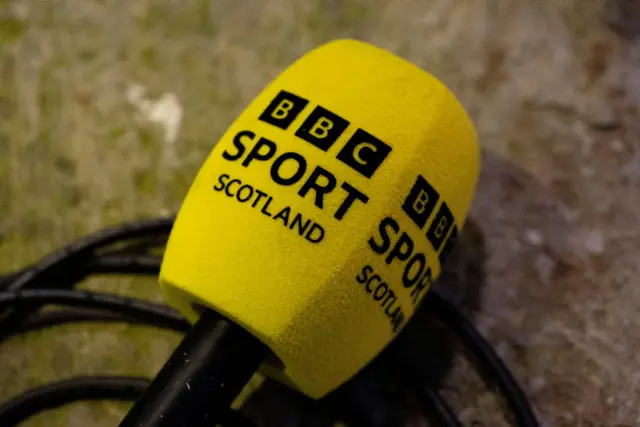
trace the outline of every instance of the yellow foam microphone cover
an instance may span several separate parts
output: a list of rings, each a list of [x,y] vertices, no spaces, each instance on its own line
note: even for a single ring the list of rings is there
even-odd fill
[[[198,174],[180,210],[168,242],[159,279],[169,302],[194,322],[201,306],[212,308],[251,332],[269,346],[279,361],[264,368],[311,397],[319,398],[349,379],[379,353],[405,325],[439,273],[460,232],[472,199],[479,171],[479,150],[473,124],[453,94],[439,80],[403,59],[371,45],[353,40],[337,40],[319,47],[299,59],[276,78],[250,104],[222,136]]]

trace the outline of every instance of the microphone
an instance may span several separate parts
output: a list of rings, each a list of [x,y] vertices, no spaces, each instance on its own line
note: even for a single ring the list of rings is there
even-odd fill
[[[185,424],[185,404],[189,404],[189,415],[216,412],[204,402],[229,403],[257,368],[312,398],[321,398],[349,379],[375,357],[407,323],[441,271],[461,231],[473,197],[479,173],[480,154],[473,123],[454,95],[436,78],[407,61],[370,44],[353,40],[336,40],[310,51],[273,80],[245,109],[217,143],[192,184],[170,234],[160,271],[160,284],[167,300],[195,325],[142,399],[136,405],[121,426],[165,426]],[[225,382],[212,380],[225,368]],[[182,354],[197,354],[197,362]]]

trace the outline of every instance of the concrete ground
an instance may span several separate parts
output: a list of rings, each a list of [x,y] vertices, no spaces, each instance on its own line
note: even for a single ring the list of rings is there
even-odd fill
[[[486,243],[485,280],[477,323],[521,381],[544,425],[567,427],[623,427],[640,425],[640,288],[635,275],[640,268],[640,41],[640,8],[635,0],[509,0],[340,0],[201,0],[0,0],[0,272],[17,268],[80,235],[117,222],[175,211],[205,156],[233,119],[273,76],[302,54],[325,41],[343,36],[366,40],[401,55],[441,78],[459,97],[475,121],[484,150],[483,172],[472,215]],[[179,337],[147,329],[113,326],[108,328],[76,326],[15,338],[0,348],[0,401],[47,380],[81,374],[111,373],[153,375],[168,356]],[[480,420],[487,426],[506,426],[499,400],[481,384],[467,364],[460,362],[446,379],[446,393],[465,421]],[[80,404],[31,419],[25,426],[114,426],[127,406],[108,404]],[[87,287],[162,300],[152,279],[91,280]]]

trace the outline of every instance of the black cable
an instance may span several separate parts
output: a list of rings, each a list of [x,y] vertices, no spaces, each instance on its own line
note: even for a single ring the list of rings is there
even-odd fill
[[[526,396],[504,363],[492,348],[490,344],[484,339],[469,320],[458,310],[456,306],[439,295],[435,290],[425,296],[425,302],[443,322],[453,330],[465,347],[469,349],[480,365],[481,369],[486,371],[501,391],[515,417],[517,424],[522,427],[540,427]]]
[[[129,324],[137,324],[154,326],[158,327],[158,324],[151,324],[132,317],[110,312],[79,308],[64,308],[46,312],[42,312],[32,316],[9,334],[2,334],[3,338],[15,334],[22,334],[58,326],[76,323],[91,322],[100,322],[104,323],[117,322],[123,322]]]
[[[119,241],[169,233],[173,224],[174,217],[168,217],[127,223],[112,227],[81,238],[67,246],[52,253],[27,269],[10,283],[8,290],[17,290],[30,287],[43,281],[51,271],[68,264],[86,261],[86,257],[90,257],[94,251]]]
[[[39,412],[56,408],[79,400],[123,400],[128,401],[138,399],[149,385],[149,380],[144,378],[126,377],[80,377],[47,384],[30,390],[0,405],[0,425],[4,427],[14,427]]]
[[[97,258],[89,263],[89,269],[92,274],[127,274],[150,275],[158,275],[160,270],[161,262],[161,258],[155,256],[145,255],[136,255],[107,254]]]
[[[49,255],[25,270],[8,284],[7,291],[14,291],[42,286],[49,281],[55,280],[55,274],[63,270],[69,270],[71,265],[78,263],[85,264],[93,256],[93,252],[109,245],[123,240],[140,238],[157,235],[168,234],[173,226],[174,217],[167,217],[122,224],[95,233],[79,239],[71,244]],[[13,329],[30,314],[37,310],[39,306],[35,305],[18,313],[6,309],[0,312],[0,332],[4,329]],[[89,273],[82,271],[77,278],[65,282],[65,284],[75,283]]]
[[[10,273],[6,274],[0,275],[0,289],[4,289],[6,287],[13,281],[17,278],[20,273]]]
[[[76,401],[105,400],[133,401],[143,395],[151,382],[147,378],[110,376],[105,377],[99,376],[79,377],[51,383],[31,389],[1,405],[0,406],[0,426],[5,427],[14,427],[40,412],[57,408]],[[231,427],[256,427],[252,423],[235,411],[228,409],[222,413],[222,424]]]
[[[183,427],[192,426],[206,419],[212,424],[219,422],[222,409],[229,406],[257,370],[268,353],[268,348],[250,333],[239,326],[221,318],[215,313],[205,310],[198,321],[190,330],[141,398],[128,413],[120,427]]]
[[[58,273],[52,282],[58,285],[57,288],[73,287],[71,282],[76,282],[83,279],[85,275],[96,274],[122,274],[145,275],[158,275],[160,270],[161,260],[159,256],[127,254],[116,251],[113,253],[107,253],[99,255],[94,258],[87,260],[86,265],[81,265],[82,275],[79,274],[79,270],[73,270],[67,269]],[[17,279],[24,271],[10,274],[4,276],[0,276],[0,290],[7,290],[9,284]],[[75,280],[70,280],[69,273],[73,273]],[[64,287],[59,284],[62,282],[66,282]]]
[[[125,274],[148,275],[156,276],[160,271],[161,258],[156,256],[144,256],[113,254],[107,253],[89,261],[87,265],[80,265],[75,269],[65,269],[62,273],[57,275],[56,285],[61,288],[70,287],[91,274]],[[31,318],[25,315],[17,318],[13,321],[5,324],[3,329],[0,329],[0,341],[1,341],[14,334],[22,332],[22,325]],[[12,279],[23,273],[17,273],[12,275],[7,276],[4,282],[0,281],[0,291],[7,287],[2,285],[7,283]],[[26,307],[28,312],[33,311],[31,307]],[[16,312],[14,307],[13,309],[17,315],[21,315],[21,313]],[[62,282],[63,286],[58,285]],[[134,319],[127,319],[130,321]]]
[[[162,234],[146,236],[132,240],[127,240],[126,246],[118,248],[114,250],[110,250],[111,253],[116,253],[124,255],[157,255],[157,252],[163,250],[166,245],[168,238],[168,233],[166,234]]]
[[[431,420],[439,426],[448,427],[464,427],[462,423],[447,402],[442,398],[438,392],[425,384],[416,384],[413,388],[418,397],[420,398],[431,416]]]
[[[178,312],[168,307],[138,299],[103,293],[73,290],[43,289],[36,289],[11,292],[0,292],[0,309],[13,303],[21,311],[34,305],[39,306],[50,304],[105,310],[121,314],[138,320],[144,323],[180,332],[188,331],[191,325],[180,316]],[[15,330],[19,328],[0,330],[0,337]]]
[[[390,355],[390,360],[393,365],[399,367],[398,371],[404,381],[409,384],[413,392],[421,402],[424,407],[429,420],[437,426],[446,427],[464,427],[462,423],[452,409],[436,390],[431,386],[423,375],[419,374],[419,370],[408,365],[401,352],[396,349]]]
[[[391,366],[397,367],[395,371],[399,374],[402,380],[408,384],[413,392],[421,402],[424,408],[430,422],[437,426],[450,427],[463,427],[462,423],[449,405],[434,388],[433,383],[429,381],[425,374],[411,361],[407,359],[406,354],[412,350],[411,343],[406,341],[397,341],[397,344],[405,344],[400,346],[396,345],[386,350],[380,357],[386,359],[385,363]],[[418,320],[418,316],[415,316],[415,320]]]

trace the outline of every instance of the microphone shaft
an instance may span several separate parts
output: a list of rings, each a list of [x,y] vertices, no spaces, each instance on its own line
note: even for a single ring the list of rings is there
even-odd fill
[[[269,351],[265,345],[241,327],[227,320],[223,319],[215,312],[206,310],[185,337],[143,395],[135,404],[121,423],[119,427],[171,427],[200,425],[205,419],[208,425],[213,425],[222,418],[235,398],[257,370]]]

